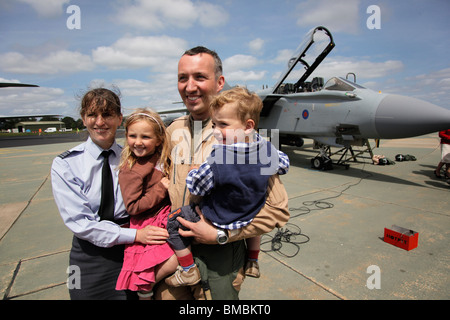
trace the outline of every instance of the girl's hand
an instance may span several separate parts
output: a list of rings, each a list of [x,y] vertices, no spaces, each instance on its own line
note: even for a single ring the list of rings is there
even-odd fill
[[[170,181],[167,177],[163,177],[161,180],[161,182],[167,190],[169,187]]]

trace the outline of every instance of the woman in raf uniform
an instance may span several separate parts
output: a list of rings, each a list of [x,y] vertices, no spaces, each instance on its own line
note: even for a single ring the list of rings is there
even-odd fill
[[[126,228],[129,217],[124,205],[118,182],[118,166],[122,148],[115,141],[116,132],[122,121],[121,105],[118,94],[102,87],[88,91],[82,98],[80,114],[89,134],[87,141],[63,153],[54,159],[51,170],[52,185],[54,197],[64,223],[74,234],[69,263],[71,272],[68,283],[71,299],[129,299],[134,297],[129,291],[115,291],[115,285],[123,263],[124,245],[135,242],[147,244],[160,244],[166,241],[168,234],[165,229],[152,226],[139,230]]]

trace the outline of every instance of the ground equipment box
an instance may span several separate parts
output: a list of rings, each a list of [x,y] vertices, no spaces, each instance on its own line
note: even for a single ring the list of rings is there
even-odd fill
[[[390,229],[386,228],[384,230],[384,241],[393,245],[409,251],[417,247],[418,245],[418,237],[419,233],[412,230],[401,227],[394,225]]]

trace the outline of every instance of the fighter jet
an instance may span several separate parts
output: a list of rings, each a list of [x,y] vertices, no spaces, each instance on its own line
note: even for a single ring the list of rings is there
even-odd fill
[[[446,109],[418,99],[392,94],[385,94],[368,89],[356,83],[356,75],[350,72],[346,78],[333,77],[324,84],[323,78],[315,77],[308,83],[308,78],[335,46],[330,30],[320,26],[311,30],[288,63],[287,67],[273,88],[259,93],[264,105],[261,114],[260,129],[279,130],[279,139],[282,144],[301,146],[305,137],[314,139],[320,150],[320,155],[312,160],[312,166],[320,170],[332,155],[330,145],[343,148],[334,154],[342,155],[337,164],[344,164],[350,160],[355,160],[358,154],[354,154],[352,146],[366,146],[369,153],[373,156],[368,139],[393,139],[413,137],[450,128],[450,110]],[[297,66],[301,66],[302,72],[294,71]],[[343,160],[349,150],[352,156]],[[352,74],[354,81],[348,79]]]
[[[365,158],[365,152],[369,153],[370,160],[373,156],[369,140],[408,138],[435,132],[450,128],[450,111],[425,101],[400,95],[380,93],[364,87],[356,83],[356,75],[350,72],[346,78],[333,77],[325,83],[323,78],[315,77],[307,81],[320,64],[335,46],[331,32],[322,25],[310,30],[289,61],[286,68],[274,86],[257,93],[264,102],[259,125],[260,132],[265,130],[267,137],[278,138],[278,143],[300,147],[304,144],[303,138],[311,138],[320,150],[318,156],[311,160],[312,168],[323,169],[331,160],[332,156],[340,155],[340,159],[335,163],[347,166],[349,161],[356,161],[357,157]],[[331,146],[340,148],[337,152],[331,153]],[[160,113],[179,112],[184,109],[177,109]],[[353,146],[364,147],[355,153]],[[349,76],[353,76],[353,81],[349,80]]]

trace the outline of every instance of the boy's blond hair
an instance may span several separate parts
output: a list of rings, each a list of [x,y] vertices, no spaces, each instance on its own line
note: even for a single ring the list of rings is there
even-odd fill
[[[253,120],[255,124],[255,129],[257,129],[260,117],[260,113],[262,109],[263,105],[262,101],[257,94],[251,92],[246,88],[237,86],[229,90],[221,92],[221,93],[213,98],[210,104],[211,111],[213,112],[220,109],[226,104],[232,103],[236,103],[237,107],[237,115],[243,124],[249,119]]]

